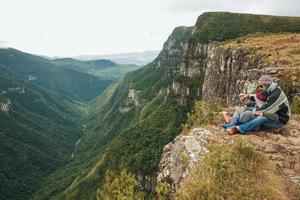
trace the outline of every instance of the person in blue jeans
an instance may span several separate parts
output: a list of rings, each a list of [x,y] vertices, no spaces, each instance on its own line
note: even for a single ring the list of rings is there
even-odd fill
[[[268,97],[266,103],[259,108],[253,110],[253,119],[238,125],[225,129],[229,134],[244,133],[257,130],[259,127],[264,126],[277,129],[283,127],[289,120],[291,112],[288,100],[285,94],[279,86],[273,80],[270,76],[262,76],[258,81],[259,87],[261,87],[263,91],[267,92]],[[249,94],[239,94],[242,99],[250,98]]]
[[[223,119],[225,122],[226,123],[221,126],[226,129],[237,125],[242,124],[250,120],[255,118],[255,116],[253,114],[253,110],[262,107],[265,103],[266,105],[267,98],[267,94],[265,90],[265,92],[261,92],[256,94],[250,94],[249,96],[249,100],[250,98],[251,102],[249,102],[240,107],[237,107],[232,117],[227,114],[229,113],[225,112],[221,112]],[[261,90],[263,89],[259,87],[260,91]]]

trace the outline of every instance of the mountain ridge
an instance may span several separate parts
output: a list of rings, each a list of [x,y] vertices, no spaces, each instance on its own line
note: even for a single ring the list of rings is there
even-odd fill
[[[27,79],[38,85],[50,90],[53,90],[61,95],[66,96],[75,100],[80,101],[86,101],[90,100],[100,94],[112,81],[98,78],[92,75],[84,73],[74,70],[53,65],[49,60],[10,48],[8,49],[0,49],[0,64],[10,71],[21,76],[25,79]]]
[[[159,52],[160,51],[153,50],[149,50],[147,51],[138,52],[120,53],[113,54],[93,55],[84,55],[74,56],[73,58],[81,60],[86,60],[105,59],[109,59],[119,64],[128,64],[141,65],[145,65],[149,63],[154,60],[154,59],[157,55]]]

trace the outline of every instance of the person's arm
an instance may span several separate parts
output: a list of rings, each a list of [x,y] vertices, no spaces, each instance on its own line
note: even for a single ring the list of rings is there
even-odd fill
[[[239,97],[244,100],[244,99],[248,99],[252,101],[255,101],[255,94],[250,94],[243,93],[239,94]]]

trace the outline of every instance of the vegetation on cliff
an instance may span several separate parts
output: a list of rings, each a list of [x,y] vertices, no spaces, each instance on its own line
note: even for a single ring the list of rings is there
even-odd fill
[[[80,124],[81,105],[73,102],[66,98],[27,82],[20,77],[0,67],[0,90],[3,94],[0,94],[0,101],[1,107],[0,112],[0,157],[1,161],[0,170],[0,191],[1,195],[0,199],[30,199],[34,192],[38,190],[43,179],[70,161],[71,153],[76,140],[82,134]]]
[[[270,165],[267,158],[260,153],[256,151],[249,145],[242,141],[238,141],[231,145],[211,145],[209,154],[198,164],[193,168],[181,184],[179,189],[176,194],[176,199],[184,200],[195,199],[211,200],[216,199],[267,199],[285,199],[280,187],[278,187],[280,180],[279,176],[274,169],[274,166]]]
[[[195,42],[206,43],[214,41],[224,41],[224,40],[236,38],[257,32],[266,32],[270,33],[287,32],[300,33],[300,17],[287,17],[266,15],[244,14],[225,12],[208,12],[199,16],[196,24],[196,28],[194,33],[190,41]]]
[[[120,173],[121,174],[116,174],[112,171],[108,170],[105,176],[103,186],[97,190],[97,199],[100,200],[110,200],[114,199],[131,200],[139,200],[144,199],[144,193],[142,192],[142,188],[139,187],[135,176],[127,171],[128,170],[123,169]]]

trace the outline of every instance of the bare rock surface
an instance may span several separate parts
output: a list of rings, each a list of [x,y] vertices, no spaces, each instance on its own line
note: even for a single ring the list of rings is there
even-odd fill
[[[207,147],[208,143],[212,140],[221,144],[232,144],[234,140],[241,139],[247,142],[256,150],[264,154],[276,169],[281,176],[284,184],[282,187],[286,192],[288,199],[299,199],[300,195],[300,116],[294,116],[284,128],[277,130],[266,129],[244,135],[238,134],[231,136],[227,134],[224,130],[216,126],[210,126],[205,128],[199,127],[193,129],[186,135],[179,135],[170,143],[165,146],[160,162],[157,179],[157,184],[166,183],[170,185],[172,199],[176,190],[188,173],[191,167],[202,160],[209,151]]]
[[[214,137],[213,133],[207,129],[201,128],[194,128],[186,135],[180,135],[177,137],[170,143],[165,146],[163,152],[159,166],[159,170],[157,178],[157,183],[166,182],[171,186],[171,190],[175,191],[176,187],[178,187],[183,178],[187,175],[188,169],[204,157],[208,153],[208,149],[207,147],[208,141]]]

